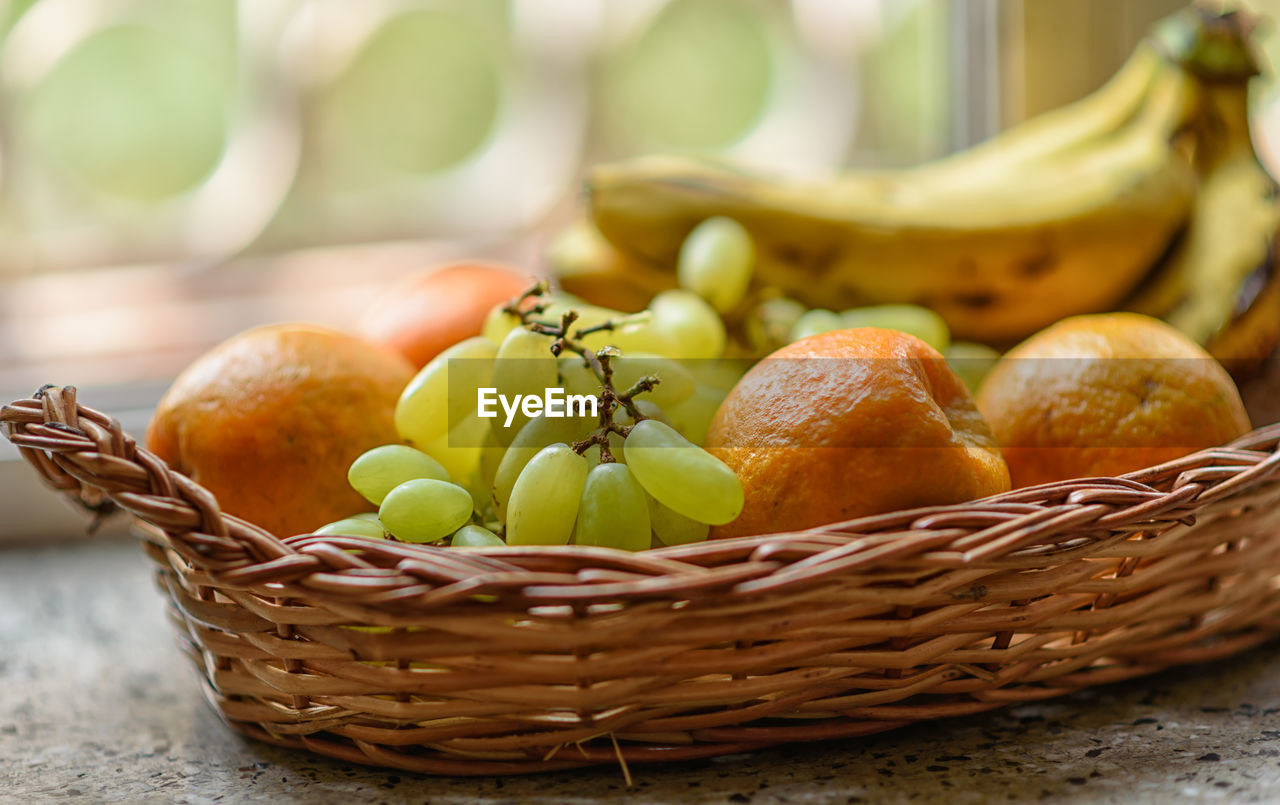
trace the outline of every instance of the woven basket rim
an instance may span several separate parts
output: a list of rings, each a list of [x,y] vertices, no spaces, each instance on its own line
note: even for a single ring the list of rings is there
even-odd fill
[[[1232,442],[1117,477],[1079,478],[1015,490],[968,502],[895,511],[807,529],[664,547],[633,553],[614,548],[576,545],[457,548],[348,537],[299,534],[282,538],[240,518],[221,512],[214,495],[140,446],[109,416],[77,403],[75,387],[44,387],[31,397],[14,401],[0,413],[6,432],[48,484],[63,491],[88,490],[80,501],[91,508],[123,507],[192,562],[223,583],[269,591],[275,583],[321,573],[326,583],[293,591],[322,598],[358,594],[368,606],[379,600],[403,606],[386,574],[398,571],[402,589],[423,581],[446,582],[458,589],[430,600],[433,606],[478,595],[505,595],[518,586],[525,601],[588,603],[733,591],[750,595],[820,582],[838,567],[850,572],[928,550],[952,552],[948,566],[962,567],[979,558],[990,558],[992,543],[1030,534],[1042,540],[1093,523],[1100,531],[1141,522],[1190,521],[1196,506],[1257,487],[1280,470],[1280,423],[1263,426]],[[88,459],[91,467],[76,466],[73,456]],[[1062,556],[1042,549],[1039,556]],[[1062,549],[1081,552],[1080,544]]]

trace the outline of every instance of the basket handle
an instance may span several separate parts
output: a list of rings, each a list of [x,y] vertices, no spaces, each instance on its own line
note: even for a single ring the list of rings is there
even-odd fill
[[[222,513],[214,495],[196,482],[167,466],[159,457],[137,444],[113,417],[78,404],[75,387],[45,385],[33,395],[0,408],[0,426],[47,485],[67,495],[77,506],[95,514],[90,530],[114,510],[123,509],[164,532],[170,545],[193,565],[214,573],[273,560],[298,553],[271,533],[243,519]]]

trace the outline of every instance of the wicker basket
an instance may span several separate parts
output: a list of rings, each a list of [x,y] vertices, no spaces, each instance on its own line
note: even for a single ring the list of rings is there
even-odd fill
[[[100,513],[118,506],[136,516],[183,645],[201,669],[209,696],[232,725],[255,738],[351,761],[437,774],[503,774],[715,756],[782,743],[870,734],[925,719],[968,714],[1231,654],[1265,640],[1280,628],[1280,424],[1263,428],[1229,445],[1118,478],[1084,479],[1017,491],[973,503],[899,512],[811,530],[633,553],[585,547],[458,550],[361,539],[303,535],[281,540],[248,522],[221,513],[212,494],[136,445],[111,418],[77,404],[74,388],[53,388],[1,409],[7,433],[48,483]]]

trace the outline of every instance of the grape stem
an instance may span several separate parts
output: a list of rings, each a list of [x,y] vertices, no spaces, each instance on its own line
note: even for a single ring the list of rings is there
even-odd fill
[[[549,284],[544,279],[503,306],[503,312],[519,318],[523,326],[534,332],[552,337],[551,351],[557,358],[567,352],[579,356],[599,381],[601,390],[598,396],[599,427],[586,438],[571,445],[574,452],[581,455],[594,445],[600,447],[600,464],[617,461],[609,447],[609,435],[614,432],[625,439],[633,427],[614,422],[614,416],[620,407],[636,423],[648,418],[639,409],[634,400],[636,396],[654,389],[661,381],[657,376],[645,375],[624,392],[619,392],[614,388],[611,361],[622,354],[616,347],[606,346],[594,351],[582,344],[580,339],[597,332],[608,332],[635,321],[637,316],[628,316],[573,331],[572,326],[579,318],[578,311],[568,310],[563,314],[559,323],[538,320],[538,316],[546,312],[548,305],[541,301],[549,291]],[[526,305],[532,299],[540,300],[535,304]]]

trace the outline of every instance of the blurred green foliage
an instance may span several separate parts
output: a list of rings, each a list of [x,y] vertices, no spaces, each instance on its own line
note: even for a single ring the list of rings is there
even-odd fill
[[[601,115],[614,137],[640,141],[641,147],[675,149],[711,149],[727,146],[748,133],[763,114],[774,79],[775,65],[765,17],[757,6],[732,0],[676,0],[661,10],[651,25],[626,49],[608,58],[600,89]]]
[[[353,60],[322,99],[321,123],[340,146],[354,146],[354,152],[389,170],[413,173],[430,173],[455,165],[476,151],[491,131],[499,111],[501,81],[496,49],[480,29],[461,16],[425,10],[409,12],[392,18],[366,40]]]
[[[136,26],[118,26],[97,32],[59,62],[26,99],[32,136],[56,163],[96,190],[127,197],[151,200],[169,196],[197,185],[217,165],[226,139],[226,113],[230,88],[225,77],[210,69],[210,63],[188,48],[154,30]]]

